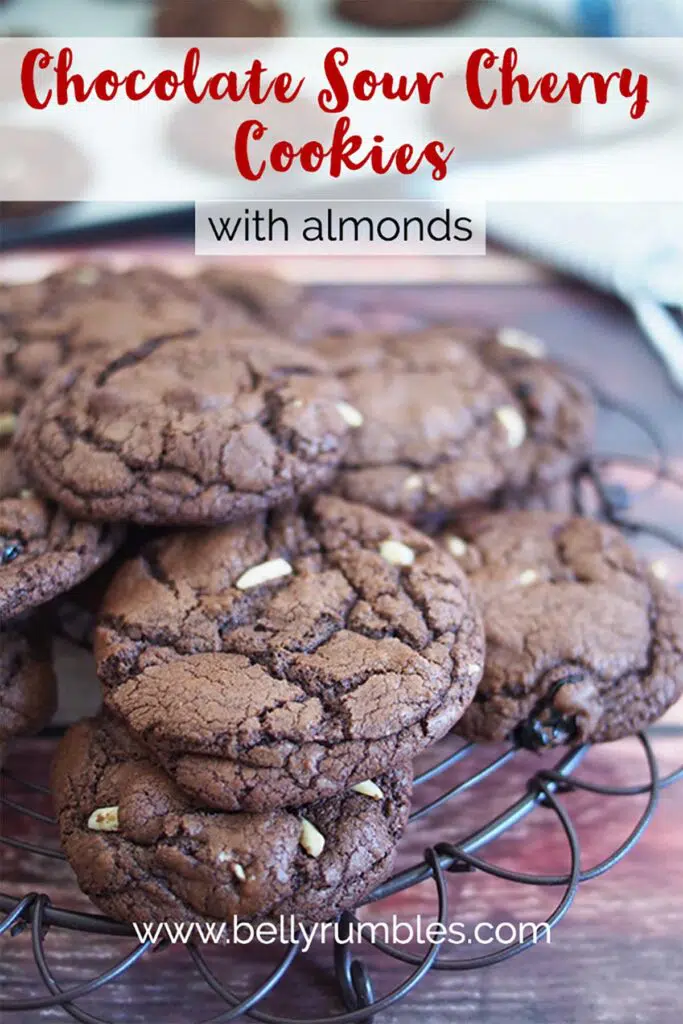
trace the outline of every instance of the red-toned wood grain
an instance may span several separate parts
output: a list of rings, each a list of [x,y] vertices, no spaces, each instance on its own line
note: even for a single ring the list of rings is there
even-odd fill
[[[417,1019],[443,1024],[678,1024],[683,1014],[683,783],[663,793],[654,821],[637,847],[614,871],[582,887],[570,912],[550,941],[503,965],[464,973],[433,972],[407,999],[378,1018],[386,1024],[413,1024]],[[622,307],[574,286],[463,284],[433,286],[349,286],[323,289],[348,304],[384,301],[434,320],[454,317],[518,325],[543,335],[552,352],[574,361],[619,397],[634,401],[656,421],[683,476],[682,405]],[[179,949],[149,956],[122,980],[82,1002],[83,1007],[108,1019],[134,1024],[187,1024],[212,1017],[224,1008],[185,962],[187,954]],[[508,768],[409,829],[399,854],[400,867],[417,861],[428,844],[447,837],[456,841],[517,797],[540,761],[524,754]],[[462,921],[540,921],[552,908],[558,892],[501,881],[476,873],[449,877],[451,918]],[[578,793],[562,797],[579,831],[585,867],[604,857],[630,832],[644,798],[607,798]],[[499,864],[527,871],[561,871],[567,867],[567,847],[553,813],[540,809],[482,853]],[[328,947],[300,959],[264,1008],[306,1017],[339,1010]],[[3,891],[16,893],[46,891],[57,905],[86,908],[89,901],[79,895],[67,865],[4,848],[0,865]],[[108,967],[131,943],[54,931],[45,943],[54,971],[63,985],[75,985]],[[603,783],[626,785],[646,779],[643,754],[635,740],[592,750],[580,774]],[[213,968],[245,993],[277,962],[273,950],[258,947],[247,952],[215,948],[208,955]],[[0,979],[8,996],[41,994],[26,935],[0,941]],[[411,919],[434,912],[434,888],[427,883],[363,911],[364,919]],[[652,734],[662,772],[675,770],[683,759],[683,708],[676,708]],[[20,743],[8,765],[15,773],[45,781],[52,742],[42,739]],[[637,432],[610,417],[601,424],[601,443],[606,449],[647,453],[647,445]],[[403,966],[371,951],[364,953],[379,997],[407,974]],[[681,529],[683,498],[673,487],[670,493],[644,503],[643,512]],[[6,811],[2,831],[32,839],[46,831]],[[462,777],[469,763],[419,790],[418,801],[425,802]],[[6,1015],[7,1024],[67,1020],[61,1010]],[[477,765],[490,753],[477,754]]]

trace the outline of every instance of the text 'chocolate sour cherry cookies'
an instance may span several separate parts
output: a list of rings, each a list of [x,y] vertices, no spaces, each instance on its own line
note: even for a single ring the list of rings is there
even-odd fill
[[[124,352],[92,354],[87,360],[73,361],[45,382],[23,409],[14,443],[20,460],[41,489],[75,515],[94,520],[132,521],[141,524],[213,524],[256,513],[329,485],[347,448],[355,413],[345,400],[343,388],[317,354],[272,337],[237,334],[214,330],[187,337],[162,337]]]
[[[120,570],[103,602],[94,644],[106,705],[149,748],[182,788],[209,805],[229,810],[297,806],[335,793],[412,756],[453,728],[472,698],[483,669],[483,630],[466,581],[454,558],[416,530],[365,507],[322,495],[303,511],[284,511],[208,532],[177,534],[153,544]]]
[[[412,782],[410,767],[396,767],[338,795],[294,811],[281,809],[256,814],[213,812],[190,801],[120,726],[102,717],[73,726],[57,750],[53,774],[54,792],[63,847],[81,887],[104,912],[119,920],[148,922],[280,918],[293,916],[304,923],[334,918],[341,910],[355,906],[391,872],[396,845],[407,822]]]
[[[36,621],[22,621],[9,626],[0,626],[0,764],[3,759],[6,745],[14,736],[34,734],[48,723],[56,708],[56,683],[51,658],[47,630]]]
[[[396,336],[358,336],[347,338],[341,346],[335,338],[321,339],[315,346],[329,361],[347,387],[349,403],[361,413],[362,421],[353,433],[335,488],[346,499],[364,502],[380,510],[419,522],[427,517],[452,512],[487,499],[510,479],[528,432],[521,407],[502,378],[485,367],[470,346],[444,332],[434,330]]]
[[[683,690],[683,597],[649,571],[614,527],[589,519],[535,511],[485,516],[462,526],[460,535],[448,531],[441,539],[467,573],[483,613],[487,650],[485,672],[474,701],[455,730],[475,741],[495,741],[514,738],[529,746],[550,746],[558,743],[614,740],[639,731],[662,715]]]
[[[0,623],[13,618],[64,593],[89,576],[112,555],[123,539],[123,529],[119,527],[72,521],[63,510],[36,495],[21,477],[10,448],[3,448],[0,436]],[[0,427],[13,425],[14,414],[0,414]]]

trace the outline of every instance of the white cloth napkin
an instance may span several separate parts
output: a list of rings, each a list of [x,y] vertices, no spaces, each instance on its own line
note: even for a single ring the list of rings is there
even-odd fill
[[[683,333],[669,307],[683,308],[683,204],[573,204],[503,204],[489,209],[487,229],[490,236],[605,290],[614,291],[629,304],[644,333],[663,361],[675,386],[683,390]]]

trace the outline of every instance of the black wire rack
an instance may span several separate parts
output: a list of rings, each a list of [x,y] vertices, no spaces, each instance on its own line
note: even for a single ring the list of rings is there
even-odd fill
[[[603,875],[625,857],[642,836],[654,815],[661,791],[683,779],[683,766],[662,778],[649,736],[639,734],[647,780],[638,786],[616,787],[585,780],[576,774],[589,749],[586,745],[564,748],[551,766],[531,771],[520,794],[505,809],[475,831],[456,840],[432,841],[421,859],[381,884],[364,902],[370,905],[428,880],[434,884],[437,907],[433,921],[445,929],[449,923],[447,875],[463,872],[478,872],[519,885],[554,888],[559,894],[554,908],[538,927],[554,928],[567,913],[580,886]],[[208,1018],[195,1016],[191,1006],[182,1008],[186,1024],[224,1024],[246,1015],[262,1024],[347,1024],[367,1022],[408,995],[432,970],[458,972],[493,966],[528,950],[536,941],[534,935],[476,956],[448,955],[436,940],[421,955],[379,939],[376,932],[364,931],[356,913],[345,912],[337,923],[330,967],[341,1012],[309,1017],[281,1016],[258,1008],[283,980],[295,960],[304,956],[301,937],[290,941],[276,967],[245,996],[219,977],[199,944],[184,945],[187,967],[226,1008]],[[152,954],[156,957],[169,947],[168,940],[140,942],[131,926],[94,913],[76,911],[53,905],[48,893],[30,892],[20,897],[0,893],[0,936],[29,936],[34,961],[46,994],[32,997],[0,999],[0,1013],[62,1010],[68,1018],[88,1024],[116,1024],[111,1018],[100,1017],[78,1006],[81,1000],[122,979],[134,977],[135,966]],[[665,451],[653,427],[636,411],[592,387],[600,407],[628,418],[650,439],[654,453],[647,456],[591,456],[576,470],[571,487],[571,504],[576,512],[597,516],[631,535],[648,536],[681,554],[683,542],[665,523],[643,521],[631,515],[631,498],[624,485],[612,481],[613,469],[624,465],[646,474],[648,494],[665,482],[683,490],[683,483],[670,471]],[[409,820],[413,825],[447,804],[457,822],[458,799],[496,773],[501,779],[526,748],[538,751],[553,741],[540,707],[512,745],[425,804],[419,805],[421,787],[438,778],[446,780],[450,769],[473,762],[474,744],[464,744],[415,778],[415,805]],[[565,838],[570,868],[563,874],[543,874],[510,870],[484,860],[478,852],[539,809],[551,810]],[[625,839],[603,861],[582,869],[580,841],[564,797],[578,791],[606,800],[637,796],[646,797],[639,819]],[[130,950],[100,974],[75,985],[61,983],[48,954],[46,938],[53,929],[132,940]],[[54,844],[55,820],[30,805],[49,796],[48,788],[3,771],[2,805],[41,828],[40,842],[0,834],[0,843],[43,857],[64,860],[64,855]],[[406,977],[385,995],[376,996],[369,966],[345,938],[353,932],[380,953],[406,968]]]

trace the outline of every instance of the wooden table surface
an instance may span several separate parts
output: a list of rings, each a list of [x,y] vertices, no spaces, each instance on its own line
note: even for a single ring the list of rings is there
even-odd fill
[[[386,1024],[411,1024],[419,1018],[439,1024],[650,1024],[679,1024],[683,1013],[683,784],[664,791],[654,821],[634,851],[612,871],[582,887],[568,915],[546,943],[502,965],[459,973],[432,972],[410,996],[377,1018]],[[384,301],[434,320],[447,316],[518,325],[543,335],[553,352],[573,361],[620,398],[634,400],[655,420],[683,477],[682,404],[670,389],[660,365],[641,340],[625,311],[617,304],[572,285],[541,278],[516,266],[511,277],[476,283],[462,275],[459,283],[321,286],[348,304]],[[185,950],[175,949],[149,956],[122,980],[83,1001],[83,1008],[108,1020],[137,1024],[189,1024],[212,1017],[225,1008],[190,969]],[[425,846],[443,839],[456,841],[489,818],[523,791],[527,778],[547,761],[525,753],[505,769],[409,829],[400,851],[400,867],[420,859]],[[540,921],[552,908],[556,890],[513,884],[476,873],[448,876],[451,918],[472,925],[479,921]],[[583,793],[561,797],[579,831],[585,868],[616,848],[635,823],[643,798],[607,798]],[[487,859],[517,870],[555,872],[567,869],[567,848],[553,813],[539,810],[485,850]],[[340,1011],[331,970],[331,948],[323,947],[296,961],[289,977],[264,1006],[272,1012],[304,1017]],[[65,864],[3,847],[0,871],[3,892],[45,891],[60,906],[87,908]],[[45,943],[56,976],[65,985],[75,985],[105,969],[132,946],[130,941],[94,938],[55,929]],[[644,757],[635,739],[591,751],[580,773],[603,784],[624,785],[646,780]],[[7,998],[42,994],[26,935],[0,940],[0,981]],[[278,958],[271,948],[241,952],[216,948],[207,955],[216,972],[242,992],[265,977]],[[363,911],[366,919],[411,921],[434,913],[434,888],[426,883]],[[683,707],[675,708],[652,734],[662,773],[673,771],[683,760]],[[8,767],[19,775],[45,782],[53,740],[40,739],[22,742],[10,757]],[[611,417],[601,422],[601,447],[645,453],[648,445],[636,432]],[[406,968],[372,951],[364,955],[379,997],[406,977]],[[683,501],[674,487],[663,496],[644,503],[642,512],[681,528]],[[35,839],[53,833],[5,810],[3,833]],[[422,805],[472,770],[468,762],[419,790],[418,801]],[[2,1023],[67,1020],[62,1010],[7,1013]],[[450,748],[448,739],[422,759],[429,764]],[[477,767],[493,757],[494,750],[476,754]],[[20,792],[8,782],[6,795],[16,798]],[[622,475],[628,484],[640,482],[634,473]],[[472,954],[491,951],[485,946],[471,946]],[[673,574],[680,574],[680,563],[671,560]]]

